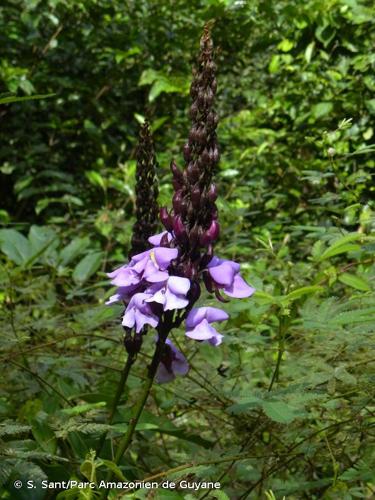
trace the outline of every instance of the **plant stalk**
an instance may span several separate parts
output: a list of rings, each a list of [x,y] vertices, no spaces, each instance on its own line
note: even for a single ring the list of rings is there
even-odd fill
[[[122,395],[132,366],[136,358],[136,354],[131,354],[129,353],[126,360],[124,367],[121,373],[121,377],[118,384],[116,393],[113,401],[111,407],[110,413],[108,419],[108,424],[111,425],[119,403]],[[108,433],[107,430],[102,436],[99,443],[98,447],[97,456],[100,456]]]
[[[117,449],[114,460],[114,464],[118,465],[119,463],[131,444],[136,427],[147,400],[163,353],[166,340],[170,332],[174,325],[172,320],[173,316],[173,312],[168,311],[163,322],[157,328],[159,334],[154,354],[151,362],[148,368],[147,376],[140,396],[134,408],[132,417],[129,422],[129,425],[125,434],[121,440]],[[114,473],[109,469],[106,479],[106,482],[110,482]],[[105,489],[101,497],[101,498],[106,500],[109,491]]]

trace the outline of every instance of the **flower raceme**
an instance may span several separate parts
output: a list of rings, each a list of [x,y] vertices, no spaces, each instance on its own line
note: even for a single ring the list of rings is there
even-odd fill
[[[192,281],[186,277],[173,275],[173,264],[178,257],[179,249],[166,246],[157,246],[162,243],[166,245],[172,245],[175,240],[174,232],[163,232],[149,238],[149,242],[155,247],[132,257],[129,263],[120,267],[107,275],[112,279],[111,283],[118,287],[115,295],[111,296],[107,303],[123,302],[126,306],[122,321],[122,325],[127,329],[134,329],[137,334],[141,333],[146,324],[156,329],[164,311],[186,310],[186,337],[198,341],[205,341],[214,346],[220,345],[223,337],[211,324],[224,321],[230,316],[224,311],[214,307],[207,307],[189,308],[191,300],[189,296]],[[247,284],[240,274],[240,266],[237,262],[221,259],[214,255],[202,272],[208,291],[223,290],[226,295],[239,298],[249,297],[254,293],[254,289]],[[165,352],[157,373],[157,381],[164,382],[174,379],[176,373],[182,375],[186,372],[187,361],[177,348],[167,339]]]
[[[222,259],[214,254],[214,245],[219,236],[220,228],[216,203],[217,191],[213,178],[219,159],[219,152],[216,133],[218,117],[213,106],[217,86],[210,26],[206,25],[202,36],[197,68],[194,73],[191,88],[192,105],[189,112],[192,122],[188,140],[184,147],[185,168],[180,170],[173,160],[171,164],[174,192],[171,208],[161,207],[160,220],[167,231],[150,236],[150,224],[144,226],[142,219],[136,228],[144,228],[135,240],[137,244],[142,241],[142,252],[131,256],[129,264],[123,265],[108,275],[118,290],[106,303],[122,302],[125,306],[122,324],[126,332],[126,341],[131,338],[131,331],[136,332],[134,337],[139,347],[148,326],[157,329],[156,349],[149,368],[150,377],[156,376],[158,382],[167,382],[187,373],[189,367],[186,359],[167,337],[172,329],[180,326],[185,319],[186,338],[219,346],[224,338],[211,324],[228,320],[228,313],[214,307],[194,307],[200,296],[202,285],[220,301],[225,302],[222,293],[229,297],[242,298],[250,297],[256,291],[240,276],[240,265],[234,261]],[[143,199],[156,201],[151,181],[154,177],[152,150],[148,136],[149,130],[147,126],[142,133],[142,143],[147,154],[138,157],[140,168],[137,180],[143,184],[138,190],[137,203],[142,204]],[[148,209],[139,214],[142,218]],[[148,165],[151,173],[146,175]],[[152,248],[147,249],[147,240]],[[147,189],[152,191],[146,195]]]

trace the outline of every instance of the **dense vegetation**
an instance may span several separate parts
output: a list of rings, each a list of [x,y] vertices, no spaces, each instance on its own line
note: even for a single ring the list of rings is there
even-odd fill
[[[231,499],[332,499],[373,498],[375,487],[374,411],[375,271],[374,133],[375,125],[375,11],[372,0],[243,1],[239,0],[182,1],[120,0],[4,0],[0,12],[0,199],[0,284],[0,356],[4,368],[0,384],[0,499],[92,499],[98,492],[88,489],[44,489],[40,481],[101,481],[109,468],[118,480],[220,481],[221,490],[112,490],[112,498]],[[217,175],[221,232],[218,250],[222,256],[240,261],[246,279],[258,291],[251,298],[224,304],[231,317],[223,330],[226,339],[220,347],[184,342],[182,330],[173,336],[192,365],[188,375],[168,384],[154,385],[130,451],[117,467],[113,462],[113,447],[126,428],[149,362],[153,339],[150,333],[133,368],[112,424],[107,419],[125,359],[118,308],[103,305],[112,293],[105,273],[124,262],[128,254],[135,209],[135,150],[139,127],[146,115],[151,122],[159,166],[159,204],[170,204],[172,190],[169,164],[172,158],[183,165],[181,149],[189,131],[188,106],[192,67],[204,21],[215,19],[213,31],[218,69],[218,137],[222,154]],[[99,457],[94,453],[104,432],[108,435]],[[17,491],[12,483],[20,479],[25,485]],[[37,488],[27,489],[26,480],[33,480]],[[41,99],[13,99],[41,95]]]

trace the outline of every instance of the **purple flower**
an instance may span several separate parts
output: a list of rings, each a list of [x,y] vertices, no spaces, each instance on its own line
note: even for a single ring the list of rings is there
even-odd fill
[[[121,267],[113,272],[108,274],[109,277],[114,279],[110,283],[120,287],[124,287],[139,284],[143,279],[151,283],[156,283],[167,280],[169,276],[167,271],[166,271],[172,260],[178,257],[178,251],[179,250],[161,247],[156,247],[136,255],[132,258],[129,264]]]
[[[176,375],[180,375],[183,376],[187,374],[189,370],[189,365],[185,357],[174,345],[168,338],[165,345],[165,350],[157,371],[156,376],[156,381],[159,383],[166,383],[171,381],[175,379]]]
[[[193,308],[188,315],[186,321],[186,335],[190,338],[201,341],[206,340],[211,344],[215,346],[221,344],[223,336],[214,329],[210,324],[217,321],[219,322],[227,320],[229,317],[226,312],[214,307],[203,307],[199,308]]]
[[[250,297],[255,291],[255,289],[248,285],[244,279],[240,275],[240,266],[237,262],[221,259],[215,256],[214,256],[208,265],[208,271],[212,279],[218,288],[223,288],[224,292],[230,297],[241,298]]]
[[[146,299],[150,298],[150,294],[146,293],[137,293],[131,298],[127,307],[122,321],[122,325],[129,328],[133,328],[135,325],[136,333],[139,333],[146,324],[147,324],[154,328],[158,325],[159,320],[158,316],[153,313],[151,307],[146,301]]]
[[[154,246],[160,246],[162,238],[166,235],[167,235],[167,239],[168,243],[172,240],[173,237],[171,233],[167,231],[162,231],[164,232],[159,233],[148,238],[148,241]]]
[[[184,308],[188,305],[189,301],[186,296],[190,288],[190,280],[186,278],[174,276],[170,276],[164,286],[160,289],[157,284],[147,290],[151,292],[151,291],[155,290],[155,294],[151,298],[147,299],[147,302],[156,302],[162,304],[164,311]]]

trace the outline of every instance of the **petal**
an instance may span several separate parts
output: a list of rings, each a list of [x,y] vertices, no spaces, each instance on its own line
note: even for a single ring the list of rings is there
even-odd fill
[[[128,306],[123,317],[122,324],[124,326],[131,328],[134,326],[135,322],[135,311],[134,307],[130,307]]]
[[[132,257],[130,264],[130,265],[134,265],[134,263],[138,262],[146,258],[146,257],[148,258],[151,252],[151,249],[140,253],[133,256]]]
[[[206,319],[203,319],[196,327],[191,330],[187,330],[186,332],[186,336],[195,340],[207,340],[213,338],[211,337],[215,337],[218,333],[208,322]]]
[[[160,363],[158,368],[157,371],[155,378],[158,383],[167,383],[174,380],[175,376],[173,372],[168,371],[164,364]]]
[[[193,308],[188,315],[186,322],[186,326],[189,330],[193,328],[200,323],[203,319],[207,319],[211,323],[217,321],[223,321],[228,319],[229,315],[224,311],[220,309],[212,307],[203,307],[199,308]]]
[[[138,274],[134,272],[131,268],[127,267],[118,272],[114,279],[110,282],[114,285],[122,287],[125,286],[135,285],[139,283],[140,282],[140,278]]]
[[[211,307],[207,307],[206,310],[205,316],[207,319],[209,323],[215,322],[219,322],[227,320],[229,317],[228,313],[218,308]]]
[[[247,284],[245,280],[238,274],[234,278],[232,285],[228,287],[224,287],[224,291],[228,296],[236,298],[241,298],[250,297],[255,291],[255,289]]]
[[[167,288],[166,292],[165,293],[165,300],[164,311],[169,310],[180,309],[184,308],[188,305],[189,301],[185,298],[180,296],[173,293]]]
[[[112,304],[120,301],[123,300],[122,295],[119,293],[117,293],[113,295],[105,302],[105,305],[110,305]]]
[[[172,369],[174,373],[179,375],[184,376],[189,372],[190,367],[185,357],[180,353],[183,359],[177,359],[172,362]]]
[[[209,273],[213,279],[218,285],[225,286],[230,286],[233,282],[235,274],[239,271],[239,264],[231,261],[224,261],[216,266],[208,268]]]
[[[160,233],[152,236],[148,238],[148,240],[151,244],[155,246],[159,246],[164,235],[167,234],[168,236],[168,242],[170,242],[172,238],[172,234],[167,231],[164,231]]]
[[[169,290],[174,294],[186,295],[190,288],[191,283],[189,279],[182,277],[175,276],[171,276],[168,280],[168,284],[167,285]]]
[[[178,250],[176,248],[172,249],[172,248],[157,247],[152,250],[157,266],[158,265],[159,269],[164,270],[168,267],[173,259],[177,258],[178,254]]]
[[[146,299],[146,302],[156,302],[163,305],[166,303],[166,290],[167,289],[163,288],[152,295],[150,298]]]
[[[222,343],[222,340],[224,336],[218,332],[215,332],[218,334],[207,341],[212,345],[216,347]]]
[[[110,278],[114,278],[122,271],[127,268],[128,268],[128,264],[126,264],[114,270],[113,272],[107,273],[107,276]]]

